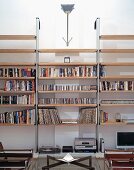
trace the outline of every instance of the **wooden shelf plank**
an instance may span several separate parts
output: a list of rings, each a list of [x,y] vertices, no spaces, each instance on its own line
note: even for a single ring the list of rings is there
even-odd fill
[[[120,75],[116,76],[109,76],[101,77],[101,80],[112,79],[134,79],[134,76],[132,75]]]
[[[7,123],[0,123],[0,126],[35,126],[32,124],[19,124]]]
[[[32,94],[36,92],[33,91],[4,91],[0,90],[0,94]]]
[[[34,35],[0,35],[0,40],[35,40],[36,38],[36,36]]]
[[[62,80],[71,79],[69,80],[78,79],[96,79],[98,77],[39,77],[40,80],[52,79],[56,80],[60,79],[58,80],[62,79],[60,80],[64,79]]]
[[[129,106],[127,107],[132,106],[134,106],[134,104],[100,104],[100,106],[109,107],[119,107],[117,106],[121,107],[119,106],[124,107]]]
[[[91,124],[87,124],[73,123],[62,123],[60,124],[38,124],[41,126],[95,126],[97,124],[89,123]]]
[[[76,106],[77,108],[77,106],[81,107],[85,106],[92,107],[96,107],[96,104],[39,104],[38,107],[69,107]]]
[[[34,77],[0,77],[0,80],[34,80],[36,78]]]
[[[43,63],[39,63],[39,66],[94,66],[98,64],[94,62],[86,63],[82,63],[84,62],[80,63],[74,63],[76,62],[72,63],[51,63],[47,62],[49,63],[45,63],[41,62]]]
[[[70,90],[66,91],[68,90],[65,91],[62,91],[56,90],[58,91],[38,91],[38,92],[43,94],[48,93],[96,93],[98,91],[96,90],[85,91],[83,90],[84,91],[80,90],[82,91],[76,90],[78,91]]]
[[[7,108],[5,107],[9,108],[9,107],[11,108],[14,107],[12,108],[16,107],[14,108],[23,107],[27,108],[32,107],[33,109],[34,105],[34,104],[0,104],[0,108]]]
[[[102,125],[126,125],[126,123],[122,122],[118,122],[112,121],[114,122],[110,121],[112,122],[109,121],[107,122],[99,124]]]
[[[134,40],[134,35],[101,35],[100,38],[100,40]]]
[[[100,53],[134,53],[134,49],[102,49],[101,48]]]
[[[0,53],[36,53],[36,50],[34,49],[0,49]]]
[[[130,62],[132,63],[128,62],[118,62],[114,63],[104,62],[99,63],[104,66],[134,66],[134,62]]]
[[[30,68],[36,65],[34,64],[36,63],[27,63],[29,62],[25,63],[27,62],[23,63],[16,63],[18,62],[13,63],[9,62],[11,63],[5,62],[1,62],[0,64],[0,68],[2,66],[6,67],[4,66],[9,67],[10,65],[10,67],[14,66],[17,67],[15,66],[19,67],[23,66],[22,67],[32,66]]]
[[[0,40],[35,40],[36,38],[36,36],[34,35],[0,35]]]
[[[42,53],[95,53],[96,51],[96,49],[39,49],[39,52]]]
[[[106,90],[100,91],[102,93],[130,93],[134,92],[134,90],[108,90],[110,91]]]

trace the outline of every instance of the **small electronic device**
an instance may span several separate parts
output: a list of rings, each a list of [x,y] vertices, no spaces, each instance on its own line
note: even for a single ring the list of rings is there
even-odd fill
[[[134,149],[134,132],[117,132],[116,135],[116,148],[121,149]]]
[[[62,148],[62,152],[68,152],[66,153],[73,152],[73,146],[63,146]]]
[[[96,138],[75,138],[74,145],[75,152],[96,152],[97,148],[96,142]]]

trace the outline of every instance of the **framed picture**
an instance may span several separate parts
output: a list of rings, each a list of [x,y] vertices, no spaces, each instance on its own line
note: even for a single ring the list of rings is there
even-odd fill
[[[64,57],[64,63],[70,63],[70,57]]]

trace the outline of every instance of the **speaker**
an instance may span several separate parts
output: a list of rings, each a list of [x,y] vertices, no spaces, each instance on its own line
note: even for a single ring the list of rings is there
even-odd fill
[[[104,153],[105,148],[104,139],[102,138],[100,138],[100,152]]]

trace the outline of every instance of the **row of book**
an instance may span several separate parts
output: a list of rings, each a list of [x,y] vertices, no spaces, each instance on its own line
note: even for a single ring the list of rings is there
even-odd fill
[[[34,104],[34,94],[29,94],[31,95],[21,95],[7,96],[0,96],[0,104],[21,104],[19,105],[24,104]]]
[[[96,117],[97,113],[96,108],[84,108],[80,110],[78,122],[81,124],[96,124],[97,120],[97,115]]]
[[[63,85],[49,84],[42,84],[44,85],[39,85],[39,90],[42,91],[84,91],[97,90],[97,86],[95,85]]]
[[[134,91],[134,81],[104,81],[100,82],[100,90],[102,91],[104,91],[102,90],[107,91],[105,90],[110,91],[120,90],[124,90],[128,91],[129,90]]]
[[[103,111],[104,110],[100,110],[100,123],[104,123],[108,121],[108,113]]]
[[[58,111],[57,109],[39,109],[39,124],[58,124],[62,123],[59,116]]]
[[[33,68],[18,68],[14,67],[16,68],[0,68],[0,77],[35,77],[36,73],[35,69]]]
[[[40,72],[39,75],[41,77],[95,77],[97,74],[97,67],[95,66],[78,66],[74,67],[73,65],[73,67],[69,66],[70,67],[59,67],[61,68],[54,67],[50,67],[40,68]]]
[[[39,104],[96,104],[96,98],[40,98],[39,100]]]
[[[134,100],[130,99],[128,100],[101,100],[101,104],[134,104]]]
[[[35,110],[25,110],[21,111],[17,111],[11,112],[0,113],[0,123],[16,124],[35,124]]]
[[[7,91],[34,91],[35,89],[35,82],[34,81],[24,80],[9,80],[5,82],[5,85],[4,90]]]

